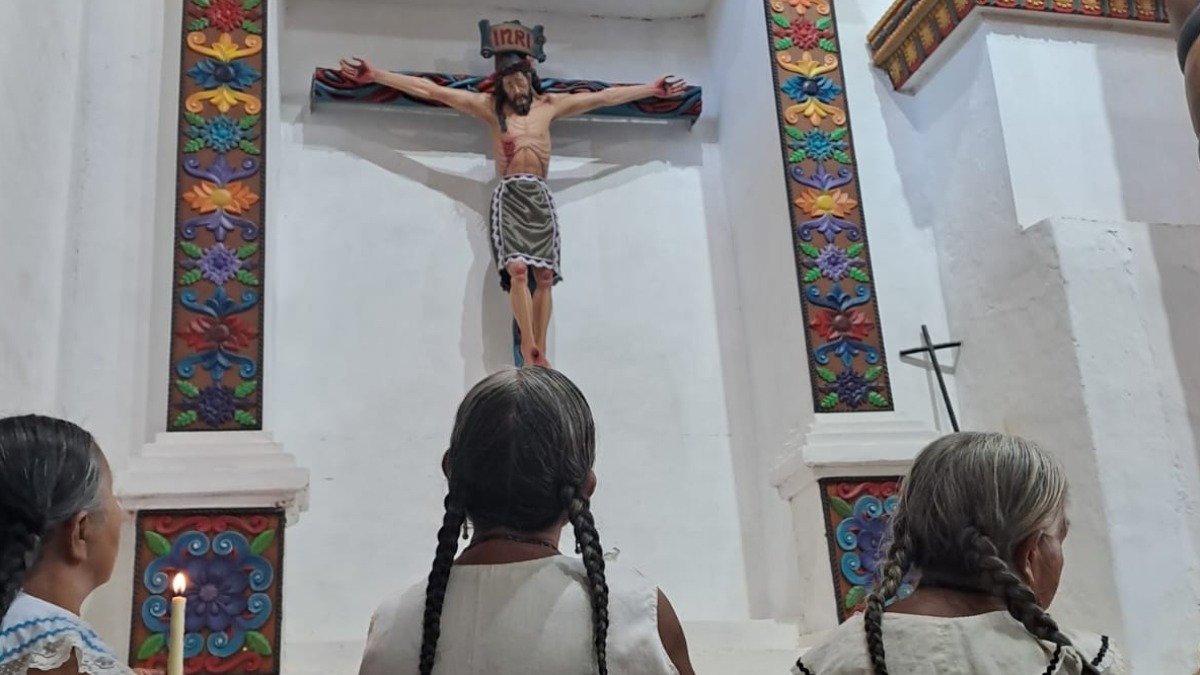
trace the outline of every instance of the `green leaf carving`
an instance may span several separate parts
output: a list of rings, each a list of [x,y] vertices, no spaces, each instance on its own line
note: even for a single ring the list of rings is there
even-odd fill
[[[826,368],[822,367],[817,367],[816,370],[817,375],[823,380],[828,382],[832,382],[836,380],[836,376],[833,372]]]
[[[886,397],[876,392],[869,392],[867,398],[868,402],[877,407],[882,408],[888,407],[889,403]]]
[[[191,0],[194,4],[200,7],[206,8],[210,6],[211,2],[210,0]]]
[[[248,33],[259,35],[263,32],[258,23],[247,19],[242,22],[242,29]]]
[[[146,531],[144,534],[147,546],[152,553],[157,557],[161,557],[170,554],[171,548],[170,542],[162,535],[152,531]]]
[[[180,379],[176,381],[176,386],[178,389],[185,397],[192,398],[199,394],[199,390],[196,385],[189,381]]]
[[[262,152],[257,145],[247,140],[241,140],[238,147],[244,152],[253,155],[258,155]]]
[[[249,411],[239,410],[234,413],[234,420],[240,425],[246,427],[252,427],[257,425],[257,420]]]
[[[166,642],[164,633],[156,633],[149,636],[138,649],[136,657],[136,661],[144,661],[157,654],[163,650]]]
[[[807,242],[800,242],[800,248],[804,253],[810,257],[815,258],[820,255],[820,251],[814,244]]]
[[[833,53],[838,53],[838,48],[836,42],[830,39],[826,38],[821,38],[819,41],[820,48],[828,52]]]
[[[272,655],[272,649],[269,641],[264,635],[257,631],[247,631],[245,638],[247,647],[252,651],[263,656],[268,656]]]
[[[259,245],[255,242],[250,244],[246,244],[238,248],[236,254],[240,259],[245,259],[257,252]]]
[[[877,379],[882,372],[883,368],[880,366],[874,366],[867,369],[864,374],[864,379],[869,382]]]
[[[806,153],[802,150],[796,149],[789,152],[788,163],[798,163],[804,161],[807,157]]]
[[[832,17],[821,17],[815,24],[817,29],[821,31],[828,30],[832,25]]]
[[[251,10],[257,8],[261,4],[261,0],[243,0],[242,6],[244,10]]]
[[[785,37],[777,40],[774,44],[775,49],[779,51],[785,50],[791,48],[793,45],[793,40],[789,37]]]
[[[783,28],[787,28],[791,26],[789,19],[785,15],[781,14],[772,14],[772,21],[778,26]]]
[[[198,413],[193,410],[182,412],[173,422],[173,427],[185,427],[195,423],[198,418]]]
[[[200,138],[196,138],[191,140],[184,146],[183,151],[185,153],[196,153],[204,147],[204,140]]]
[[[870,277],[863,271],[859,268],[856,267],[849,270],[848,275],[855,280],[864,283],[870,283]]]
[[[202,276],[202,271],[199,269],[193,269],[186,273],[180,278],[179,283],[182,286],[190,285],[199,281]]]
[[[847,593],[844,599],[844,605],[846,610],[851,610],[857,607],[865,598],[865,590],[863,586],[853,586]]]
[[[267,530],[255,537],[251,544],[251,552],[256,555],[260,555],[268,549],[274,541],[276,534],[276,530]]]
[[[248,396],[256,390],[258,384],[256,380],[249,380],[251,381],[246,381],[241,384],[235,389],[234,394],[237,398],[244,398]]]
[[[248,271],[247,270],[239,269],[236,273],[236,279],[243,284],[250,286],[258,286],[260,283],[257,277]]]
[[[819,268],[813,268],[806,272],[802,279],[804,283],[812,283],[818,280],[821,276],[821,272]]]
[[[204,254],[201,248],[193,243],[186,241],[181,241],[180,247],[184,254],[192,258],[199,258]]]
[[[830,132],[830,139],[836,141],[842,140],[846,135],[848,130],[847,127],[839,127]]]
[[[834,150],[831,154],[834,159],[839,162],[843,164],[850,164],[851,160],[847,153],[843,151],[839,150]]]
[[[209,24],[208,18],[203,17],[195,19],[189,23],[188,30],[191,31],[200,31],[205,29]]]
[[[239,120],[238,127],[242,130],[248,130],[259,122],[261,115],[247,115]]]
[[[188,111],[184,111],[184,119],[190,124],[197,127],[201,127],[205,126],[206,122],[203,117],[195,113]]]
[[[843,518],[848,518],[852,516],[853,512],[852,508],[848,502],[841,498],[836,496],[830,496],[829,499],[830,506],[836,514]]]
[[[799,129],[795,127],[791,126],[786,126],[785,128],[787,135],[794,139],[799,140],[803,140],[805,137],[805,133]]]
[[[839,396],[835,393],[830,393],[820,399],[819,405],[823,409],[831,409],[837,406],[839,402]]]
[[[856,257],[862,253],[864,246],[862,243],[855,243],[848,247],[845,254],[849,257]]]

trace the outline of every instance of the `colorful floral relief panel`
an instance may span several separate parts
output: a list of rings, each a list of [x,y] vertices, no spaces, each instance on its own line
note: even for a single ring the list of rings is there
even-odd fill
[[[168,428],[174,430],[261,429],[262,305],[264,188],[265,7],[260,0],[185,0],[177,177],[171,358]]]
[[[826,478],[819,481],[826,523],[839,623],[864,608],[865,598],[873,586],[888,548],[888,523],[898,504],[900,483],[899,477],[860,477],[856,478]],[[913,586],[911,578],[904,581],[898,597],[902,598],[911,593]]]
[[[807,346],[815,408],[819,412],[843,412],[889,410],[893,407],[859,187],[851,129],[842,74],[834,9],[830,0],[765,0],[791,221],[792,240],[801,290],[801,305],[807,328]]]
[[[184,670],[187,675],[230,674],[280,674],[279,660],[284,517],[282,510],[231,510],[227,511],[145,511],[138,514],[138,547],[135,561],[131,661],[136,668],[165,669],[167,663],[171,600],[175,596],[170,584],[177,573],[183,573],[187,579],[184,650]]]

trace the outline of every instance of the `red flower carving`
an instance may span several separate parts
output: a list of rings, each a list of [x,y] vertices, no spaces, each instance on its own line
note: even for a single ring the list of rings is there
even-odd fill
[[[212,25],[225,32],[230,32],[242,26],[243,21],[247,18],[247,14],[242,5],[242,0],[212,0],[211,4],[204,10],[204,15]]]
[[[794,46],[803,49],[814,49],[819,46],[821,38],[831,38],[833,33],[829,30],[820,30],[814,24],[803,18],[799,18],[792,21],[791,25],[786,28],[775,27],[774,32],[778,38],[790,38]]]
[[[186,330],[179,333],[179,337],[183,338],[190,348],[197,351],[207,351],[215,349],[222,349],[226,351],[235,352],[248,345],[259,334],[256,330],[247,326],[237,317],[214,318],[210,317],[199,317],[190,322]]]
[[[860,341],[864,340],[874,328],[874,324],[862,312],[852,309],[842,312],[826,309],[818,312],[810,321],[810,327],[830,342],[845,339]]]

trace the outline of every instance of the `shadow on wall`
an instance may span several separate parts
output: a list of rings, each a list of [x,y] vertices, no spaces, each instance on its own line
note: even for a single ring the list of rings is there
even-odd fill
[[[402,178],[423,185],[454,201],[473,254],[463,305],[460,349],[466,368],[464,385],[470,387],[482,376],[512,363],[510,316],[507,296],[500,288],[488,238],[487,216],[495,179],[486,129],[477,121],[440,111],[378,110],[327,107],[316,112],[304,111],[298,120],[304,147],[334,150],[362,158]],[[560,207],[637,179],[643,172],[636,169],[658,161],[680,166],[699,166],[702,162],[702,145],[710,127],[699,124],[695,135],[679,124],[570,120],[555,125],[555,161],[568,166],[560,171],[552,165],[548,182]],[[480,155],[478,163],[465,173],[442,170],[416,159],[421,155]],[[570,223],[563,223],[564,235],[569,237]]]

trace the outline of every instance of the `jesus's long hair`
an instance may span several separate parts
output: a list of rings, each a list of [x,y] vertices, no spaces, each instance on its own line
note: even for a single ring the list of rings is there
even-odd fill
[[[526,74],[529,79],[533,96],[544,94],[544,90],[539,76],[530,62],[524,60],[513,64],[495,73],[493,91],[494,110],[498,120],[501,132],[507,132],[507,125],[505,105],[510,103],[502,82],[506,76],[520,72]]]

